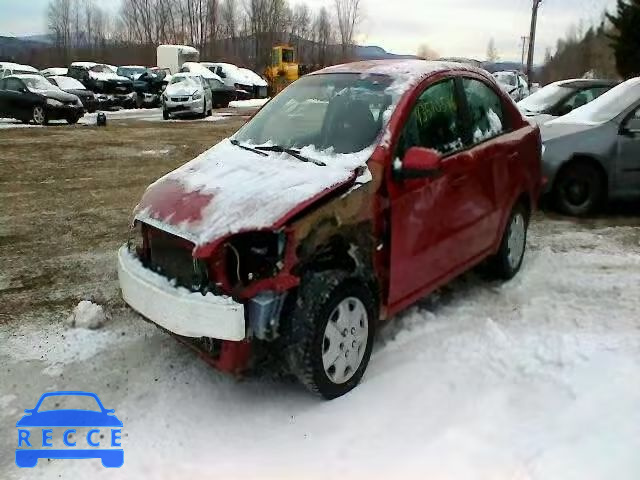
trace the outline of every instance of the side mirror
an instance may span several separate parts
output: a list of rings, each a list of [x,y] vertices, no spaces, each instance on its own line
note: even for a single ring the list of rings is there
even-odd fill
[[[434,178],[440,175],[441,171],[441,156],[437,151],[421,147],[412,147],[406,152],[402,161],[396,161],[393,171],[395,178],[402,180],[407,179]]]

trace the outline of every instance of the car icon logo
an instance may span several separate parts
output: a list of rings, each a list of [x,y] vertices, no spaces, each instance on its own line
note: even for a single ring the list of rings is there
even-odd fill
[[[16,449],[15,462],[19,468],[34,468],[40,458],[59,459],[77,459],[100,458],[103,466],[109,468],[120,468],[124,461],[124,453],[120,442],[123,424],[114,414],[114,410],[105,408],[97,395],[91,392],[75,391],[57,391],[43,394],[33,409],[25,409],[25,415],[15,424],[18,429],[18,445]],[[68,400],[81,400],[91,405],[92,409],[66,408],[47,408],[42,402],[49,404],[54,400],[56,407]]]

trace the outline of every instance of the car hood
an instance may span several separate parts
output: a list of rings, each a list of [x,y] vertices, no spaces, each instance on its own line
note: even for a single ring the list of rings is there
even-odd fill
[[[90,91],[85,89],[65,89],[64,92],[83,98],[92,97],[94,96],[93,92]]]
[[[583,132],[590,129],[596,128],[598,125],[585,124],[579,123],[564,123],[555,121],[550,123],[546,123],[541,126],[541,136],[543,142],[566,136]]]
[[[202,90],[195,85],[182,82],[174,84],[168,85],[165,91],[168,96],[190,96],[197,92]]]
[[[209,246],[235,233],[244,231],[280,228],[294,215],[335,190],[354,182],[360,172],[363,183],[371,178],[366,167],[366,162],[373,151],[373,147],[355,154],[322,157],[327,166],[320,166],[310,162],[303,162],[287,154],[269,153],[265,156],[242,149],[234,145],[227,139],[188,163],[157,181],[148,188],[135,212],[136,219],[193,242],[196,248]],[[319,153],[306,146],[301,153],[312,158],[319,158]]]
[[[122,427],[122,423],[116,416],[96,411],[82,410],[53,410],[34,413],[23,416],[16,424],[17,427],[68,427],[82,427],[86,426],[91,427]]]
[[[61,101],[75,101],[77,97],[74,95],[61,90],[51,88],[53,89],[40,90],[42,89],[31,89],[33,92],[43,96],[49,98]]]
[[[89,74],[92,79],[99,81],[121,82],[130,83],[131,81],[129,78],[117,75],[116,73],[108,72],[97,72],[89,71]]]

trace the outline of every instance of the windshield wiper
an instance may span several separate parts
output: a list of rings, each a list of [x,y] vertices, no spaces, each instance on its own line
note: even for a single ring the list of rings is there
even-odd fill
[[[319,166],[327,166],[324,162],[306,157],[300,154],[300,151],[295,149],[287,148],[277,145],[273,145],[271,146],[261,146],[255,147],[257,150],[274,152],[279,153],[286,153],[296,158],[301,161],[306,162],[310,162],[315,164]]]
[[[242,149],[256,153],[262,156],[268,156],[267,154],[262,151],[253,148],[240,144],[240,142],[234,139],[233,139],[229,141],[231,142],[230,143]]]

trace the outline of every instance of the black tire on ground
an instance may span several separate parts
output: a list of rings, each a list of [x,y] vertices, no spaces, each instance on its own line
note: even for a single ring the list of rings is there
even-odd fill
[[[489,270],[493,276],[504,280],[508,280],[514,277],[520,270],[526,249],[527,236],[529,221],[529,210],[521,203],[517,203],[512,210],[505,228],[498,252],[489,261]],[[520,238],[521,243],[514,238],[519,232],[522,236]]]
[[[136,98],[135,102],[136,108],[141,109],[144,107],[143,94],[139,93],[136,93]]]
[[[227,108],[229,107],[230,101],[224,101],[224,102],[220,104],[221,108]]]
[[[164,107],[163,110],[163,118],[164,120],[168,120],[169,118],[169,113]]]
[[[601,205],[604,199],[606,190],[605,179],[597,167],[588,162],[573,162],[561,169],[555,181],[553,192],[554,202],[558,210],[562,213],[574,216],[584,216],[595,212]]]
[[[296,303],[285,322],[286,326],[287,356],[289,368],[310,391],[327,399],[337,398],[352,390],[360,381],[369,362],[378,318],[378,313],[373,294],[362,280],[350,276],[344,271],[330,270],[305,277],[299,289]],[[329,376],[323,364],[323,350],[330,348],[325,333],[329,320],[337,322],[338,318],[335,313],[338,305],[342,302],[349,302],[349,299],[358,299],[364,307],[367,318],[359,321],[368,326],[366,344],[361,343],[359,349],[355,342],[346,348],[345,356],[350,355],[348,349],[353,348],[354,355],[358,355],[364,347],[363,355],[352,376],[341,383],[334,382]],[[343,335],[347,343],[352,337]]]
[[[76,124],[79,120],[81,117],[77,115],[73,116],[70,116],[66,118],[67,123],[70,124]]]
[[[24,124],[29,124],[31,120],[32,119],[24,118],[20,118],[22,119],[18,119]]]

